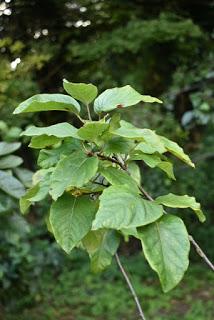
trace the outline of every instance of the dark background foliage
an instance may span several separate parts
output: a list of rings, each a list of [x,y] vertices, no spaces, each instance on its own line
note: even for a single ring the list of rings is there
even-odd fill
[[[56,112],[13,116],[12,112],[18,103],[32,95],[41,92],[62,92],[62,78],[75,82],[92,82],[102,89],[129,84],[143,93],[159,97],[165,102],[160,106],[140,106],[127,111],[125,117],[137,125],[151,128],[179,142],[191,156],[197,165],[197,170],[188,169],[178,162],[176,172],[178,179],[172,183],[160,173],[142,166],[143,183],[154,196],[171,190],[179,194],[187,193],[195,195],[202,205],[207,216],[207,222],[201,226],[191,213],[185,212],[180,213],[189,227],[190,231],[206,250],[210,258],[214,258],[211,240],[214,234],[213,220],[214,170],[213,162],[214,156],[213,130],[214,126],[214,99],[213,95],[214,79],[213,23],[214,19],[213,0],[175,0],[171,1],[155,0],[78,0],[74,1],[40,0],[0,0],[0,136],[2,141],[13,141],[18,140],[20,131],[30,124],[47,125],[66,120],[78,126],[79,122],[71,115]],[[70,259],[60,252],[45,228],[45,216],[48,209],[45,204],[35,208],[25,220],[19,216],[18,202],[11,199],[13,205],[7,213],[2,213],[0,244],[0,279],[2,288],[0,293],[2,309],[8,310],[31,304],[36,299],[40,300],[37,280],[49,269],[55,276],[61,272],[65,264],[70,269]],[[22,148],[17,152],[24,160],[24,167],[32,170],[36,168],[35,153],[26,147],[28,142],[24,140]],[[129,256],[133,250],[136,254],[139,249],[133,242],[121,249],[123,253]],[[17,292],[30,296],[19,303],[13,299]],[[199,258],[192,254],[192,261],[199,262]],[[91,319],[78,316],[74,319]],[[51,319],[60,319],[55,315]],[[7,197],[2,193],[1,198]]]

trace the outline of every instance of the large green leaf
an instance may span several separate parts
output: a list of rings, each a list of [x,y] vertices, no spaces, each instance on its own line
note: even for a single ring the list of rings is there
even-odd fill
[[[69,96],[62,94],[37,94],[28,99],[23,102],[15,109],[13,113],[16,114],[30,112],[50,111],[52,110],[69,111],[77,114],[78,113],[80,112],[80,106],[78,102],[76,100]]]
[[[159,136],[153,131],[149,129],[144,129],[138,128],[134,126],[130,123],[122,120],[120,123],[121,127],[113,131],[114,134],[122,137],[139,141],[144,141],[156,150],[157,152],[162,153],[166,151],[166,149],[163,144]]]
[[[97,91],[97,87],[92,84],[78,83],[74,83],[70,82],[65,79],[63,81],[63,86],[66,92],[74,98],[84,103],[85,104],[89,104],[90,102],[94,100],[97,95],[98,89]]]
[[[92,221],[94,217],[97,207],[97,203],[91,200],[88,196],[74,197],[68,194],[65,194],[55,202],[51,205],[50,215],[49,219],[54,236],[56,240],[63,249],[68,253],[78,244],[89,231],[91,229]]]
[[[51,189],[50,193],[53,199],[57,200],[56,199],[63,194],[64,191],[69,187],[81,187],[85,184],[96,174],[98,167],[98,157],[90,157],[81,151],[76,151],[70,155],[60,160],[57,165],[55,170],[52,175],[51,180]]]
[[[32,126],[26,129],[21,135],[30,136],[42,136],[40,135],[52,136],[60,138],[64,138],[68,137],[79,138],[78,134],[77,136],[77,131],[78,131],[75,127],[70,124],[65,122],[66,123],[60,123],[46,127],[40,127]]]
[[[187,230],[182,220],[176,216],[170,215],[164,215],[157,221],[147,226],[143,227],[138,230],[138,235],[142,242],[143,251],[152,269],[158,273],[164,293],[175,287],[179,283],[188,267],[189,261],[188,257],[189,255],[190,245]]]
[[[190,196],[186,195],[181,196],[170,193],[164,196],[160,196],[157,198],[155,200],[156,203],[161,204],[168,207],[175,208],[190,208],[196,213],[198,217],[201,222],[204,222],[206,219],[201,209],[200,203],[197,203],[195,198]]]
[[[8,169],[18,167],[21,163],[22,165],[23,161],[21,157],[13,155],[9,155],[5,156],[1,158],[0,159],[0,169]]]
[[[168,151],[187,164],[193,167],[195,167],[194,163],[191,160],[188,155],[185,154],[183,149],[176,143],[164,137],[160,136],[160,138],[162,142],[167,150]]]
[[[93,223],[93,229],[110,228],[119,230],[125,228],[137,227],[148,224],[158,219],[163,213],[162,207],[152,202],[142,199],[142,197],[135,193],[129,187],[121,185],[123,186],[111,186],[104,190],[100,198],[100,206],[95,219]]]
[[[94,102],[94,109],[96,113],[107,112],[112,110],[116,108],[123,108],[131,106],[136,104],[140,102],[140,101],[152,103],[155,102],[162,103],[159,99],[148,96],[142,95],[140,94],[129,85],[128,85],[118,88],[108,89],[98,96]]]
[[[102,229],[102,230],[91,231],[86,235],[82,241],[82,243],[89,255],[91,260],[91,267],[94,272],[98,272],[101,271],[111,264],[112,258],[113,256],[116,252],[119,245],[119,237],[115,231],[113,230],[106,230]]]
[[[4,191],[6,193],[10,195],[15,198],[19,199],[20,197],[24,195],[25,191],[25,189],[21,182],[17,179],[7,172],[0,170],[0,189]]]
[[[96,121],[92,121],[94,122],[89,122],[84,124],[77,132],[78,136],[85,140],[95,142],[95,144],[100,137],[101,139],[102,134],[108,129],[109,125],[110,124],[102,122]]]
[[[48,150],[45,149],[40,151],[38,159],[38,165],[43,168],[47,168],[52,167],[56,165],[62,156],[63,157],[64,155],[68,155],[72,153],[72,152],[80,149],[80,141],[76,139],[67,138],[59,147]]]
[[[15,151],[20,148],[21,144],[22,143],[17,142],[11,143],[4,142],[0,142],[0,156],[9,154]]]
[[[61,141],[61,139],[54,136],[50,136],[43,134],[44,135],[37,136],[33,136],[29,145],[29,147],[37,149],[42,149],[56,144]]]
[[[115,185],[128,185],[134,192],[139,193],[139,189],[136,182],[127,172],[123,171],[122,170],[111,166],[105,167],[102,166],[99,170],[99,171],[105,178],[110,184]]]
[[[120,153],[121,154],[127,154],[129,153],[131,149],[133,149],[135,145],[134,142],[135,141],[131,141],[122,137],[116,136],[110,138],[105,141],[105,143],[103,147],[104,152],[108,154],[116,153],[116,154]]]

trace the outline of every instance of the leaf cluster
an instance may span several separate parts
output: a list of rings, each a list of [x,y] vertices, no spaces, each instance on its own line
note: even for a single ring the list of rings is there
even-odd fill
[[[48,197],[52,198],[49,216],[47,220],[48,228],[53,234],[59,245],[68,253],[75,247],[79,247],[87,251],[91,260],[92,270],[101,271],[111,263],[112,256],[116,253],[122,238],[134,237],[141,241],[144,254],[150,265],[158,274],[164,291],[170,291],[181,279],[188,266],[190,245],[187,231],[183,222],[180,218],[165,211],[164,207],[177,208],[191,208],[203,223],[205,218],[199,204],[193,197],[170,194],[161,196],[153,200],[145,191],[141,185],[141,175],[138,163],[142,161],[151,168],[157,168],[163,171],[171,179],[175,179],[171,155],[175,156],[188,165],[194,167],[190,158],[178,144],[158,134],[153,130],[139,128],[121,119],[121,113],[130,107],[139,103],[162,103],[159,99],[141,94],[128,85],[117,88],[108,89],[97,96],[98,90],[93,84],[75,83],[63,80],[64,90],[70,95],[58,94],[38,94],[21,103],[15,110],[14,114],[55,110],[73,112],[83,123],[82,128],[76,128],[68,123],[60,123],[43,128],[34,126],[28,128],[21,134],[31,137],[30,147],[40,149],[38,160],[39,170],[33,175],[33,185],[20,200],[20,206],[23,213],[27,212],[31,205]],[[91,120],[90,104],[93,100],[94,112],[99,116],[99,120]],[[88,113],[88,120],[82,119],[81,114],[85,107]]]

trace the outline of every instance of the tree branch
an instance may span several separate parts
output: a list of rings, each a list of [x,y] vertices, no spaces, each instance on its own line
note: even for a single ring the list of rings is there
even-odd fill
[[[136,293],[128,276],[128,275],[122,265],[119,257],[117,253],[115,255],[116,261],[118,265],[120,270],[124,277],[126,281],[130,291],[133,296],[134,299],[141,318],[141,319],[146,320],[145,316],[143,312],[140,304],[139,299]]]
[[[196,251],[200,257],[204,260],[209,267],[214,271],[214,265],[212,263],[205,254],[197,243],[191,235],[189,235],[189,239],[191,243],[192,243],[196,250]]]

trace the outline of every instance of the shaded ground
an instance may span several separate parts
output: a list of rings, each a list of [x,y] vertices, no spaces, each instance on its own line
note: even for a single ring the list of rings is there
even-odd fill
[[[75,256],[70,260],[70,265],[65,267],[63,272],[59,276],[53,275],[51,271],[43,274],[39,281],[39,293],[23,296],[12,302],[1,318],[3,320],[90,320],[94,319],[99,320],[129,320],[138,319],[133,301],[127,288],[115,264],[101,275],[95,275],[90,272],[88,264],[82,256]],[[131,275],[146,315],[149,320],[163,320],[167,319],[172,320],[210,320],[214,319],[214,310],[213,306],[214,296],[214,288],[213,284],[214,276],[207,268],[205,264],[191,266],[181,284],[175,289],[166,295],[162,293],[157,278],[144,262],[142,256],[139,255],[135,257],[123,259],[124,264]]]

